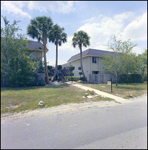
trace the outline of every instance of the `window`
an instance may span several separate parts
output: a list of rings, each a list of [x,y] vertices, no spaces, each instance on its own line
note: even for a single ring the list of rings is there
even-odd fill
[[[96,57],[92,57],[92,63],[97,63],[97,58]]]
[[[92,71],[92,74],[99,74],[99,71]]]

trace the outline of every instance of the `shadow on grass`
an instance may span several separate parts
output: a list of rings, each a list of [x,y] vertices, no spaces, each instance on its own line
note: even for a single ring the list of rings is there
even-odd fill
[[[43,88],[60,88],[69,87],[70,85],[66,83],[62,83],[64,84],[56,85],[51,85],[39,86],[35,86],[21,87],[1,87],[1,92],[4,91],[13,90],[17,91],[22,90],[29,90]]]

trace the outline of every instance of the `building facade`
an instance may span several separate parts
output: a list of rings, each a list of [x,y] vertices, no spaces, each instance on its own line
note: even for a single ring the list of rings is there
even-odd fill
[[[94,76],[104,75],[105,74],[103,62],[102,64],[102,57],[108,55],[108,54],[112,54],[115,55],[115,53],[113,52],[101,50],[93,49],[88,49],[82,52],[82,58],[83,70],[86,77],[88,81],[91,81],[91,78]],[[73,70],[74,76],[80,77],[79,72],[80,72],[82,71],[77,68],[81,66],[80,63],[80,53],[79,53],[75,55],[70,58],[67,62],[68,62],[67,64],[63,64],[62,67],[71,65],[75,67],[75,70]],[[108,76],[107,80],[109,78]]]
[[[34,59],[39,58],[41,58],[41,61],[44,55],[43,50],[43,44],[41,42],[33,41],[29,41],[28,45],[24,47],[29,51],[29,53],[33,54],[31,56],[32,60],[34,57]],[[47,54],[48,50],[46,47],[46,52]]]

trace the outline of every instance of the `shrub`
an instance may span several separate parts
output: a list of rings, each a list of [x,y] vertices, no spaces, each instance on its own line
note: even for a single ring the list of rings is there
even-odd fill
[[[48,70],[51,70],[52,68],[52,66],[47,66]]]
[[[41,86],[45,86],[45,81],[42,79],[41,79],[38,81],[38,85]]]
[[[57,80],[58,82],[63,80],[62,79],[62,78],[59,77]]]
[[[79,72],[80,78],[82,74],[82,73],[83,72]]]
[[[40,73],[44,73],[45,71],[44,67],[43,66],[42,60],[40,60],[38,66],[37,72]]]
[[[125,74],[121,74],[123,75],[119,75],[119,83],[142,83],[143,81],[142,80],[142,76],[139,74],[127,74],[129,75]]]
[[[72,76],[70,77],[74,76],[74,73],[69,73],[69,76]]]
[[[79,77],[72,77],[68,76],[66,77],[68,81],[76,81],[76,83],[79,79]]]
[[[85,81],[85,78],[84,77],[80,77],[79,80]]]
[[[9,69],[8,76],[8,80],[9,86],[16,87],[29,86],[32,82],[34,80],[32,76],[33,70],[34,67],[33,62],[30,57],[26,55],[23,52],[22,55],[19,56],[15,58],[10,58],[10,60],[8,64]]]
[[[78,70],[81,70],[81,67],[78,67]]]
[[[29,86],[37,86],[38,82],[38,74],[37,73],[33,73],[32,76],[31,80],[30,81]]]
[[[52,72],[48,72],[48,76],[53,76],[53,73]]]
[[[75,67],[71,65],[71,66],[68,67],[69,72],[70,71],[72,71],[76,68]]]
[[[62,69],[62,65],[57,65],[57,69],[60,70]]]
[[[61,76],[62,76],[62,73],[59,73],[56,75]]]

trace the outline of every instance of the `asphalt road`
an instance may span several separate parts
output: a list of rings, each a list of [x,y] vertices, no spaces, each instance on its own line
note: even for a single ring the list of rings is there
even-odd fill
[[[20,149],[24,148],[27,149],[34,149],[32,148],[41,149],[60,148],[64,149],[91,148],[95,148],[99,149],[104,148],[122,149],[131,148],[138,149],[147,148],[147,104],[146,99],[142,100],[138,100],[132,103],[123,104],[115,106],[103,107],[89,108],[85,110],[74,111],[65,113],[50,115],[43,115],[26,117],[17,119],[5,120],[1,121],[1,149],[7,148],[7,149],[11,148]]]

